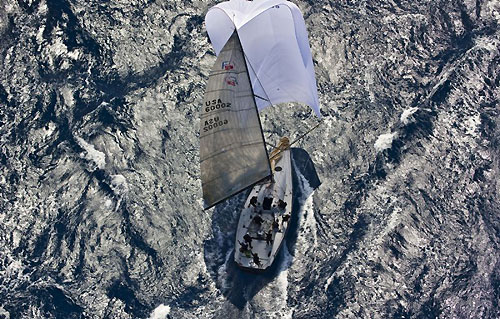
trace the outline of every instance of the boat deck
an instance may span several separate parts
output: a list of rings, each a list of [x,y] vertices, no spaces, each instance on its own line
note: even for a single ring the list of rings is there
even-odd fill
[[[274,260],[280,248],[290,221],[291,214],[292,194],[290,157],[289,150],[278,163],[283,166],[276,166],[280,169],[274,174],[274,182],[269,182],[257,185],[253,188],[249,196],[241,213],[237,232],[235,250],[235,260],[239,266],[245,268],[253,270],[264,270],[270,266]]]

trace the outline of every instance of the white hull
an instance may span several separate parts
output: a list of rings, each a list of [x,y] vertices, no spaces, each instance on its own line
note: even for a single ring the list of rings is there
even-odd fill
[[[274,177],[274,181],[258,184],[253,188],[245,203],[245,205],[241,213],[236,234],[235,249],[235,261],[240,267],[252,270],[262,271],[271,266],[280,249],[291,220],[292,204],[292,184],[291,153],[289,148],[281,153],[281,158],[277,159],[273,169]],[[250,236],[252,248],[245,251],[242,247],[241,243],[245,244],[245,235]],[[257,254],[260,264],[255,262],[254,254]],[[261,224],[255,221],[261,219]]]

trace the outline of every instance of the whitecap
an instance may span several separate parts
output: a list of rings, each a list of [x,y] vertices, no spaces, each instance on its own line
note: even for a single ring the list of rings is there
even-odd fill
[[[403,111],[402,115],[401,113],[400,121],[404,124],[406,125],[415,120],[412,117],[413,114],[418,111],[418,107],[413,107]]]
[[[92,161],[96,164],[99,169],[103,169],[105,167],[106,163],[106,157],[104,153],[97,150],[96,150],[94,146],[88,143],[80,137],[76,137],[76,140],[79,145],[87,152],[85,153],[80,154],[81,157],[87,160]]]
[[[375,148],[377,152],[380,152],[386,149],[388,149],[392,147],[392,143],[394,139],[398,136],[397,132],[393,132],[395,133],[389,133],[380,135],[374,145]]]
[[[167,315],[169,315],[171,309],[170,308],[168,305],[161,304],[152,312],[149,318],[150,319],[166,319]]]
[[[116,174],[118,175],[111,175],[112,180],[111,181],[111,187],[116,194],[120,194],[120,195],[124,194],[128,192],[128,185],[124,176],[120,174]]]

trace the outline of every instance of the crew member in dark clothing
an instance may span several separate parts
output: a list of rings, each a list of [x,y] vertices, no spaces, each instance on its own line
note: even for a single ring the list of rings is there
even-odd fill
[[[283,222],[288,222],[288,221],[290,217],[290,215],[288,214],[286,215],[284,215],[283,218]]]
[[[274,220],[273,224],[272,225],[273,229],[274,229],[279,232],[280,231],[279,226],[279,224],[277,220]]]
[[[255,207],[257,206],[257,198],[258,197],[254,196],[250,199],[250,205],[251,205]]]
[[[278,207],[281,209],[285,209],[287,205],[287,203],[280,199],[278,203]]]
[[[239,251],[243,253],[244,253],[249,250],[248,248],[248,244],[246,243],[242,243],[239,241],[238,241],[241,247],[240,247]]]
[[[261,226],[263,221],[265,221],[258,215],[256,216],[255,216],[253,220],[254,220],[255,223],[259,226]]]
[[[248,246],[251,248],[249,249],[253,249],[253,248],[251,244],[252,240],[251,236],[247,233],[248,234],[245,234],[243,238],[246,243],[248,243]]]
[[[272,241],[272,230],[268,230],[270,231],[266,234],[266,245],[269,245]]]
[[[253,257],[253,261],[256,265],[260,267],[261,266],[260,259],[257,253],[253,253],[252,255]]]

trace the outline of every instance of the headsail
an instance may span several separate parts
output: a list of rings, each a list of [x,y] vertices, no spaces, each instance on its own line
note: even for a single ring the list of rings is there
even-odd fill
[[[256,95],[262,97],[256,100],[259,110],[271,105],[288,102],[299,102],[310,106],[318,117],[321,117],[313,63],[305,22],[299,9],[295,4],[284,0],[262,0],[256,1],[233,0],[220,3],[209,9],[205,19],[207,31],[217,55],[235,29],[238,33],[249,67],[249,71],[253,89]]]
[[[203,196],[206,209],[256,183],[270,176],[271,171],[253,92],[240,42],[236,30],[220,52],[208,80],[201,114],[200,133],[200,155]]]

